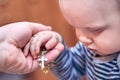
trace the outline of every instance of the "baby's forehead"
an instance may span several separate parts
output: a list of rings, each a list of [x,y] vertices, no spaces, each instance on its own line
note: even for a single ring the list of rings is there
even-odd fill
[[[92,12],[92,13],[95,12],[99,12],[105,14],[111,13],[111,12],[116,10],[117,12],[117,6],[118,6],[115,0],[60,0],[60,5],[62,10],[66,12],[67,11],[68,12],[81,13],[85,14],[83,13],[88,13],[88,14]]]
[[[87,14],[91,12],[94,12],[100,10],[99,8],[100,8],[98,4],[96,3],[99,3],[93,0],[60,0],[61,2],[60,1],[60,6],[62,10],[63,11],[69,13],[76,13],[76,15],[79,15],[87,13]]]
[[[65,6],[69,5],[72,6],[81,6],[88,7],[88,5],[91,7],[93,7],[97,5],[98,6],[104,7],[103,6],[107,7],[109,5],[116,5],[117,1],[118,0],[59,0],[60,4],[63,4]],[[120,1],[119,0],[119,2],[120,2]]]
[[[82,10],[80,11],[85,10],[90,10],[88,9],[93,10],[95,9],[93,8],[100,8],[101,5],[102,7],[107,5],[104,5],[99,2],[95,0],[60,0],[59,5],[60,3],[61,9],[66,9],[67,11],[70,10],[78,10],[76,11],[80,10],[78,11]]]

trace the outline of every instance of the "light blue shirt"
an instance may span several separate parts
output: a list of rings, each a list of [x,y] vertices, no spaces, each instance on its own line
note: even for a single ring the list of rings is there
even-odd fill
[[[80,80],[82,76],[86,75],[87,80],[120,80],[120,57],[119,53],[116,53],[112,55],[105,57],[94,57],[93,53],[88,50],[84,45],[79,42],[80,43],[77,43],[75,47],[69,48],[65,47],[64,51],[58,57],[55,61],[54,64],[55,65],[51,67],[51,69],[53,73],[58,79],[59,80]]]

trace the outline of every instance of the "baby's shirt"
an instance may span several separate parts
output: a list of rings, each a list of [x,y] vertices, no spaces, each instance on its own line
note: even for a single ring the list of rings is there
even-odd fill
[[[114,54],[106,57],[102,57],[98,58],[94,57],[93,53],[88,50],[84,45],[79,42],[80,43],[77,43],[75,47],[69,48],[65,47],[64,51],[60,55],[55,61],[54,64],[55,65],[51,67],[52,72],[54,73],[59,80],[80,80],[83,75],[86,75],[87,80],[120,80],[120,57],[119,53]]]

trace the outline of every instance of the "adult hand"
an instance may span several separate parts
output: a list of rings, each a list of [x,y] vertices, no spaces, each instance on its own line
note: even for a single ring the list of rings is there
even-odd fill
[[[11,73],[16,74],[24,74],[29,73],[38,68],[39,65],[38,64],[37,60],[33,59],[30,55],[26,56],[24,56],[23,50],[22,50],[29,40],[31,39],[32,35],[33,35],[38,32],[44,30],[50,30],[51,28],[44,25],[38,24],[39,23],[25,22],[16,22],[18,23],[14,23],[10,24],[0,27],[0,71],[3,72]]]

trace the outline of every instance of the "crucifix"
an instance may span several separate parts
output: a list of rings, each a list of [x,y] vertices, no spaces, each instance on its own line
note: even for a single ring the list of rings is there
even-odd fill
[[[40,66],[43,73],[46,74],[48,73],[48,68],[49,70],[50,63],[45,66],[45,61],[48,61],[48,59],[43,56],[47,53],[47,51],[43,46],[41,50],[41,51],[38,57],[38,61]]]
[[[41,50],[39,57],[38,55],[38,61],[40,64],[41,69],[42,71],[45,67],[45,61],[48,61],[48,59],[43,56],[46,54],[47,50],[43,49],[42,48],[42,52]]]
[[[44,61],[48,61],[48,59],[43,56],[45,55],[42,55],[41,58],[37,59],[39,60],[37,61],[42,63],[40,64],[42,71],[44,69],[45,65],[44,66]]]

